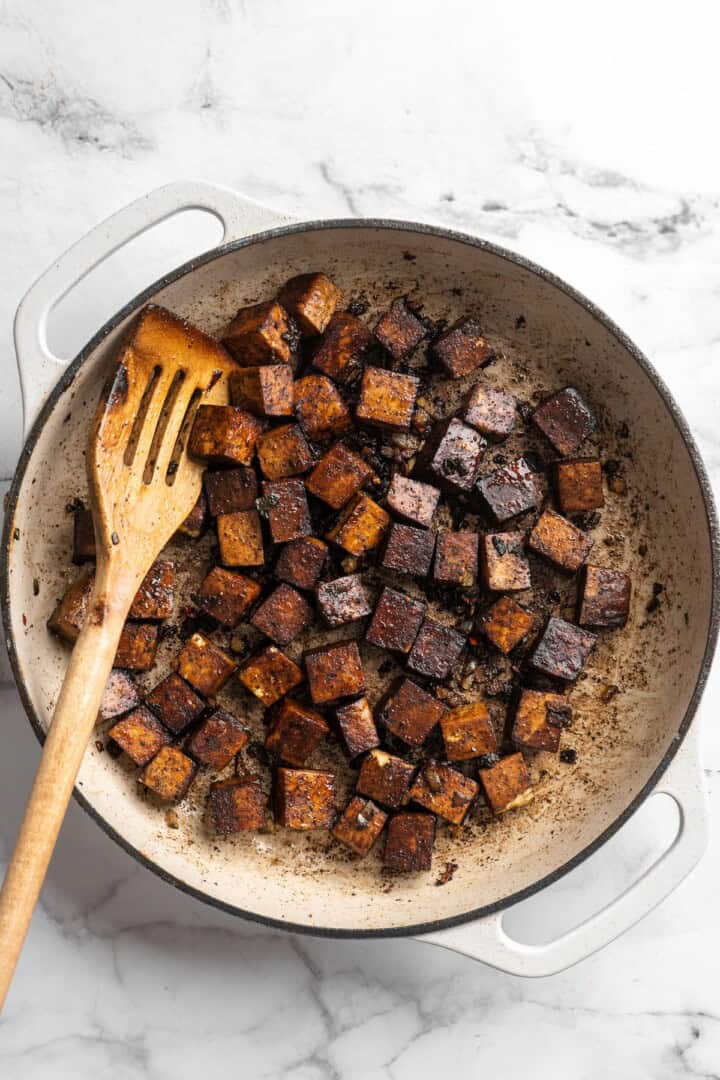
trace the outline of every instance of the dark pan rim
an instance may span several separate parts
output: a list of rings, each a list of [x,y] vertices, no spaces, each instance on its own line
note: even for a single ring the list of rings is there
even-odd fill
[[[136,849],[101,816],[76,786],[73,795],[79,804],[120,847],[170,885],[222,911],[271,927],[299,934],[341,939],[412,937],[469,923],[503,910],[531,896],[575,869],[621,828],[655,788],[680,747],[694,717],[704,691],[717,642],[720,613],[720,534],[710,482],[687,421],[661,378],[645,355],[603,311],[563,280],[527,258],[485,240],[452,230],[408,221],[357,218],[303,222],[266,230],[222,245],[193,258],[153,283],[107,321],[63,372],[40,411],[23,448],[6,500],[0,569],[0,597],[7,648],[17,687],[26,713],[41,744],[46,736],[25,686],[10,617],[9,572],[15,512],[27,466],[43,426],[62,393],[69,387],[81,365],[119,323],[152,298],[157,292],[196,269],[232,251],[280,237],[330,229],[375,229],[434,236],[477,248],[537,276],[560,291],[584,309],[632,356],[662,399],[692,462],[703,499],[711,548],[712,572],[712,597],[710,621],[703,658],[688,708],[666,753],[646,784],[620,815],[598,837],[561,866],[530,885],[494,903],[447,918],[407,926],[370,929],[319,927],[269,917],[229,904],[175,877]]]

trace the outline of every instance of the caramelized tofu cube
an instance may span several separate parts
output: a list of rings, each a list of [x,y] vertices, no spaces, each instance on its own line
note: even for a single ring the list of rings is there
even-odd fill
[[[227,566],[262,566],[264,562],[264,554],[260,516],[256,510],[248,510],[219,515],[217,519],[217,530],[221,562]]]
[[[354,315],[343,312],[336,312],[332,317],[313,357],[313,366],[337,382],[344,383],[351,379],[359,369],[366,353],[373,340],[373,336],[367,327]]]
[[[222,514],[233,513],[254,509],[258,491],[257,476],[253,468],[239,467],[241,468],[207,471],[204,475],[204,488],[210,515],[216,517]]]
[[[430,570],[435,546],[435,532],[393,522],[390,527],[386,540],[381,563],[383,569],[420,577],[426,577]]]
[[[368,615],[372,609],[360,575],[356,574],[342,577],[319,584],[317,591],[317,603],[321,614],[328,625],[334,627],[349,623]]]
[[[430,527],[440,496],[439,489],[423,482],[405,477],[397,472],[391,480],[386,499],[387,506],[395,515],[411,524],[426,528]]]
[[[162,747],[151,761],[147,763],[139,778],[139,782],[164,801],[179,802],[187,793],[197,770],[195,763],[177,747],[169,745]]]
[[[306,653],[305,662],[311,698],[314,704],[331,704],[345,698],[362,694],[365,689],[365,676],[357,643],[353,641],[344,641],[323,646]]]
[[[356,413],[357,419],[368,424],[387,430],[400,432],[409,430],[415,405],[419,382],[416,377],[386,370],[368,365],[363,373]]]
[[[358,493],[344,509],[335,525],[327,534],[327,538],[345,550],[350,554],[359,557],[378,546],[390,522],[389,515],[375,502],[363,493]]]
[[[505,439],[512,431],[517,421],[517,402],[513,396],[504,391],[475,384],[466,396],[462,417],[468,425],[474,428],[487,438],[496,442]]]
[[[200,693],[207,697],[211,697],[218,693],[227,682],[238,666],[232,656],[200,633],[195,633],[186,642],[177,659],[178,674]]]
[[[353,426],[348,407],[334,384],[326,375],[308,375],[297,380],[294,387],[296,417],[303,431],[308,438],[317,442],[324,442],[343,433]]]
[[[295,766],[302,766],[327,734],[330,729],[320,713],[290,698],[285,698],[280,704],[273,722],[265,738],[265,748],[285,763]]]
[[[79,565],[89,561],[94,561],[96,556],[96,549],[94,527],[91,511],[80,505],[74,512],[73,527],[73,553],[72,562]]]
[[[440,723],[447,760],[452,761],[463,761],[489,754],[494,754],[497,749],[497,741],[488,710],[481,700],[455,708],[445,713],[440,719]]]
[[[205,711],[205,703],[181,677],[175,673],[171,673],[150,691],[145,696],[146,705],[157,715],[167,729],[177,735],[181,734]]]
[[[133,601],[128,614],[129,619],[163,620],[172,616],[173,611],[175,567],[173,561],[160,559],[155,562],[143,581]]]
[[[214,832],[219,835],[228,835],[245,831],[255,831],[265,828],[269,798],[257,781],[240,778],[230,778],[210,784],[209,810]]]
[[[536,523],[528,539],[529,548],[559,568],[574,573],[584,564],[594,543],[593,539],[562,516],[549,509],[544,511]]]
[[[534,624],[533,617],[510,597],[503,596],[494,603],[484,614],[479,622],[479,627],[487,639],[506,656],[528,636]]]
[[[476,583],[478,568],[478,552],[479,536],[475,531],[443,531],[437,537],[433,578],[437,584],[470,588]]]
[[[56,607],[48,621],[48,629],[63,640],[69,643],[74,643],[80,633],[86,619],[88,607],[93,588],[94,576],[92,572],[86,572],[81,574],[70,586]]]
[[[372,711],[367,698],[362,697],[336,709],[335,715],[342,739],[349,758],[353,760],[361,754],[380,745],[379,739]]]
[[[572,716],[571,709],[565,697],[557,694],[531,690],[522,690],[516,706],[511,735],[512,742],[517,746],[554,753],[558,752],[562,727],[568,725]]]
[[[286,424],[269,431],[259,438],[257,446],[258,457],[263,475],[271,481],[305,473],[314,465],[314,459],[302,429],[296,424]]]
[[[369,800],[354,795],[338,820],[332,832],[333,837],[355,854],[362,857],[368,853],[379,836],[387,819],[386,813]]]
[[[98,715],[98,721],[102,722],[117,718],[137,707],[140,703],[140,698],[134,681],[124,670],[112,669],[102,697]]]
[[[260,596],[261,588],[257,582],[240,574],[215,565],[202,581],[196,598],[197,606],[206,614],[213,618],[225,629],[233,629],[238,626],[248,610]]]
[[[276,645],[285,646],[311,624],[313,617],[313,610],[303,596],[288,584],[282,582],[258,608],[250,621],[253,626],[272,640]]]
[[[274,300],[240,309],[226,331],[222,343],[237,363],[243,366],[290,364],[294,361],[299,341],[299,333],[297,327],[284,308]]]
[[[597,640],[594,634],[560,618],[550,617],[541,638],[531,655],[530,662],[531,668],[542,674],[569,682],[575,681],[581,672]]]
[[[432,695],[407,678],[401,681],[397,689],[391,693],[383,711],[383,717],[387,730],[411,747],[420,747],[446,711],[445,706]]]
[[[248,741],[248,733],[238,719],[224,709],[218,708],[206,718],[192,735],[187,745],[188,752],[198,763],[219,770],[225,768]]]
[[[591,626],[613,628],[624,626],[628,619],[631,591],[631,580],[626,574],[610,568],[588,565],[585,570],[578,620],[581,626]]]
[[[325,771],[278,768],[275,775],[274,794],[274,808],[276,820],[283,827],[303,831],[322,829],[328,830],[333,826],[336,815],[334,804],[335,789],[334,774]]]
[[[115,667],[138,671],[147,671],[153,666],[159,642],[159,628],[156,624],[127,621],[123,627],[114,662]]]
[[[303,681],[303,674],[298,665],[278,649],[271,645],[255,655],[243,664],[238,674],[239,680],[247,690],[260,700],[268,708]]]
[[[426,618],[422,625],[413,645],[407,660],[407,668],[414,673],[435,679],[446,679],[457,663],[466,645],[466,639],[452,628]]]
[[[306,590],[313,589],[316,585],[327,557],[327,546],[323,541],[313,537],[308,537],[288,543],[281,552],[275,567],[275,576],[279,579],[287,582],[298,588]]]
[[[137,766],[144,766],[156,755],[161,748],[171,742],[171,737],[152,713],[145,707],[139,706],[114,724],[107,733],[109,738],[126,753]]]
[[[387,836],[383,857],[383,866],[387,869],[405,873],[411,873],[430,870],[435,836],[435,820],[431,814],[404,812],[393,816],[388,823]]]
[[[409,794],[410,798],[431,812],[453,824],[462,824],[472,803],[479,791],[478,783],[447,765],[431,761],[425,765],[416,778]]]
[[[359,772],[356,787],[357,793],[391,808],[396,808],[404,803],[415,773],[415,766],[404,760],[379,749],[371,749],[367,756],[363,761]]]
[[[557,452],[564,457],[574,454],[582,444],[596,429],[596,421],[589,407],[577,390],[571,387],[566,387],[541,403],[532,414],[532,421],[546,437]]]
[[[396,360],[402,360],[410,356],[420,342],[426,335],[426,328],[410,309],[404,299],[398,299],[392,303],[391,307],[379,320],[374,329],[375,336],[380,343],[391,355]]]
[[[487,533],[481,538],[480,549],[482,580],[485,587],[492,591],[519,591],[529,588],[531,584],[530,566],[524,550],[524,535],[520,532]]]
[[[267,517],[272,540],[277,544],[302,538],[311,534],[312,526],[304,483],[297,479],[285,479],[276,481],[263,481],[263,504]]]
[[[337,443],[321,457],[305,481],[307,490],[335,510],[341,509],[363,486],[374,473],[364,459],[341,443]]]
[[[327,327],[342,297],[342,291],[322,272],[314,272],[296,276],[287,281],[280,291],[278,298],[285,308],[296,320],[304,337],[311,337],[322,333]]]
[[[425,604],[389,587],[384,587],[379,598],[371,621],[366,632],[365,638],[370,644],[395,652],[405,654],[409,653],[424,618],[426,609]]]
[[[432,483],[448,494],[470,493],[475,483],[486,445],[485,439],[474,429],[456,418],[451,418],[434,425],[418,456],[414,471],[417,476]]]
[[[521,753],[517,752],[502,758],[492,766],[479,770],[479,776],[487,802],[495,814],[501,814],[509,810],[519,808],[528,804],[534,795],[528,770]]]
[[[232,405],[239,407],[258,417],[269,418],[292,416],[294,408],[294,392],[292,368],[286,364],[239,368],[230,374],[230,392]]]
[[[555,467],[555,485],[559,506],[563,513],[586,512],[603,507],[604,501],[601,463],[596,459],[577,459],[575,460],[558,462]]]
[[[491,473],[478,482],[477,489],[483,504],[497,522],[501,524],[537,506],[540,495],[534,474],[524,458],[518,458]]]
[[[464,377],[489,361],[493,354],[493,348],[483,336],[479,321],[472,317],[468,316],[459,320],[437,338],[433,346],[433,354],[440,363],[448,376],[453,379]]]
[[[177,534],[187,536],[193,539],[199,539],[203,534],[205,530],[207,522],[207,514],[208,510],[206,496],[202,490],[192,510],[183,523],[177,530]]]
[[[221,465],[250,465],[254,455],[257,441],[262,431],[262,426],[256,418],[242,409],[227,405],[216,405],[202,404],[197,409],[188,444],[188,450],[193,456]]]

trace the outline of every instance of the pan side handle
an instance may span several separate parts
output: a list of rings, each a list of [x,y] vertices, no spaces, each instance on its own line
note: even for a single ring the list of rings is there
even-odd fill
[[[502,925],[503,912],[498,912],[472,923],[420,936],[417,940],[449,949],[511,974],[528,977],[543,977],[558,973],[585,959],[608,944],[638,922],[674,890],[694,867],[702,856],[708,842],[708,814],[704,778],[698,755],[697,720],[670,766],[651,796],[663,794],[673,798],[679,810],[679,828],[672,844],[642,876],[616,899],[581,924],[552,942],[538,946],[519,943],[508,936]]]
[[[47,323],[50,312],[87,274],[126,243],[176,214],[188,210],[205,210],[218,218],[224,227],[223,244],[286,223],[291,219],[223,187],[196,180],[174,182],[159,188],[126,206],[99,224],[56,260],[53,264],[31,287],[19,305],[14,322],[15,345],[23,399],[24,434],[26,438],[50,390],[69,361],[55,356],[50,350],[47,339]]]

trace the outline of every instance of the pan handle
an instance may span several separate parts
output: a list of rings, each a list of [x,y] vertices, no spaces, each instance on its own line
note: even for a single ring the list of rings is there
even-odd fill
[[[679,813],[679,828],[673,843],[643,875],[617,898],[590,918],[556,940],[539,946],[519,943],[508,936],[502,926],[503,912],[498,912],[472,923],[420,936],[417,940],[440,946],[473,958],[507,973],[528,977],[544,977],[563,971],[604,947],[639,921],[675,889],[701,858],[708,842],[708,814],[703,772],[698,759],[697,720],[673,761],[651,796],[664,793],[675,800]]]
[[[289,222],[291,219],[223,187],[196,180],[175,182],[159,188],[126,206],[99,224],[62,255],[31,287],[19,305],[14,322],[15,345],[23,399],[24,437],[28,434],[50,390],[69,361],[52,354],[47,341],[47,320],[51,311],[90,271],[121,247],[147,230],[180,212],[194,209],[205,210],[218,218],[224,227],[223,243]]]

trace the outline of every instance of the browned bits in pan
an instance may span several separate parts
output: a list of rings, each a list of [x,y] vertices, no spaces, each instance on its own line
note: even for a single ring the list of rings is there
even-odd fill
[[[292,369],[285,363],[264,366],[239,368],[230,375],[230,388],[232,404],[262,418],[292,417],[294,409],[294,389]]]
[[[368,853],[379,836],[387,819],[387,814],[371,801],[355,796],[350,801],[337,822],[332,832],[333,837],[355,854],[362,857]]]
[[[258,492],[257,476],[254,469],[245,467],[205,471],[203,479],[209,513],[214,517],[224,514],[249,510],[254,508]]]
[[[172,737],[165,729],[151,711],[140,705],[114,724],[108,731],[108,737],[127,754],[130,759],[138,766],[144,766],[155,756],[162,747],[170,743]]]
[[[424,813],[403,812],[393,816],[388,823],[387,836],[382,863],[386,869],[406,873],[412,873],[430,870],[435,836],[435,820],[432,815]]]
[[[287,828],[303,831],[320,829],[328,830],[333,826],[336,815],[334,802],[335,794],[334,774],[324,771],[281,768],[276,769],[273,797],[275,814],[278,823]]]
[[[339,510],[350,500],[373,475],[372,470],[364,459],[341,443],[337,443],[321,457],[305,481],[306,487],[311,494],[320,499],[333,509]]]
[[[269,798],[257,781],[240,778],[231,778],[211,783],[209,798],[209,808],[213,829],[219,835],[229,835],[240,832],[262,830],[266,823]]]
[[[187,744],[187,751],[199,764],[220,770],[227,766],[248,741],[248,733],[239,719],[224,709],[218,708],[203,721],[192,735]]]
[[[278,705],[272,724],[265,737],[265,748],[285,763],[296,766],[302,766],[318,746],[329,730],[328,726],[320,713],[288,697]]]
[[[200,405],[196,413],[188,444],[189,452],[194,456],[214,464],[247,466],[251,464],[255,451],[255,447],[262,430],[261,424],[254,416],[242,409],[224,405]]]
[[[448,376],[453,379],[461,378],[472,373],[475,369],[488,362],[493,353],[492,347],[483,335],[479,321],[471,316],[466,316],[458,321],[435,340],[433,347],[433,353]]]
[[[312,530],[312,524],[304,484],[299,479],[285,479],[276,481],[264,481],[262,500],[258,505],[267,518],[270,534],[274,543],[283,543],[309,536]]]
[[[426,330],[423,324],[410,309],[404,299],[399,299],[393,302],[389,310],[380,318],[375,327],[374,333],[376,338],[395,360],[402,360],[407,358],[415,349],[426,335]]]
[[[250,366],[280,364],[290,364],[294,361],[299,339],[297,327],[284,308],[277,302],[271,301],[240,309],[226,331],[222,343],[239,365]]]

